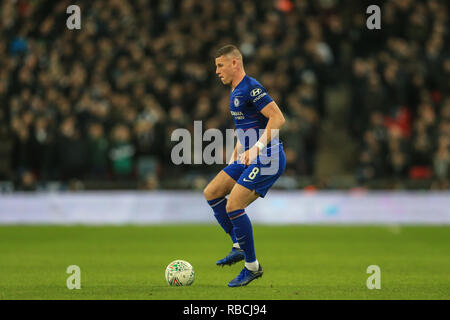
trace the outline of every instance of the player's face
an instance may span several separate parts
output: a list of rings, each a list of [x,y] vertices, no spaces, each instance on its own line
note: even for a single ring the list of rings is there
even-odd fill
[[[216,66],[216,73],[221,80],[223,84],[227,85],[231,85],[233,77],[233,59],[229,57],[225,56],[221,56],[215,59]]]

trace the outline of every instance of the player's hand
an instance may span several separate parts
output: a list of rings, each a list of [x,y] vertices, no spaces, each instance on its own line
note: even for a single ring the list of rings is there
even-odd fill
[[[241,163],[248,166],[249,165],[256,159],[259,153],[259,149],[255,146],[252,147],[240,155],[240,159],[239,159]]]

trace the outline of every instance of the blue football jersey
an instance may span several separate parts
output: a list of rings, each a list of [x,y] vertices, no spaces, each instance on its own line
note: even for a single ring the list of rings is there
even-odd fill
[[[240,83],[231,91],[230,98],[230,112],[234,119],[237,135],[240,142],[246,150],[253,146],[260,137],[266,127],[268,120],[260,111],[273,100],[269,95],[264,87],[255,79],[246,75]],[[282,150],[282,144],[278,136],[276,137],[263,149],[259,157],[262,161],[263,158],[270,158]],[[252,134],[247,130],[253,130],[253,133],[256,133],[256,140],[248,138]]]

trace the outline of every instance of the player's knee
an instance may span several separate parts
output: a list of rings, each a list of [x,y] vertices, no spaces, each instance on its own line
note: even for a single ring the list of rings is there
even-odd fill
[[[207,185],[203,191],[204,196],[206,200],[212,200],[220,197],[218,190],[209,184],[210,185]]]
[[[227,212],[231,212],[237,210],[242,209],[240,204],[236,201],[233,199],[228,199],[226,206],[226,210]]]
[[[205,187],[203,191],[204,196],[206,200],[213,200],[210,198],[211,194],[210,190],[209,185]]]

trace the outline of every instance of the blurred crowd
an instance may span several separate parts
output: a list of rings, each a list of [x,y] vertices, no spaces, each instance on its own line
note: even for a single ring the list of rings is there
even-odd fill
[[[431,179],[437,182],[437,188],[448,188],[450,173],[450,54],[449,2],[444,1],[422,1],[401,0],[387,2],[382,8],[382,29],[385,34],[383,44],[371,49],[371,52],[362,52],[353,59],[352,78],[352,98],[351,115],[349,123],[352,134],[361,137],[357,178],[363,184],[377,178],[389,178],[400,187],[405,179]]]
[[[215,76],[214,52],[225,44],[237,44],[243,53],[246,72],[260,81],[284,112],[287,122],[281,134],[287,157],[286,176],[314,175],[321,121],[326,117],[324,93],[327,88],[345,82],[350,84],[352,99],[348,130],[359,143],[359,163],[356,174],[361,183],[379,177],[437,176],[445,180],[449,174],[450,106],[449,4],[445,1],[393,0],[382,3],[382,30],[367,30],[365,9],[371,1],[299,0],[233,1],[175,0],[153,1],[145,0],[75,1],[81,8],[81,30],[68,30],[66,9],[73,1],[18,0],[1,2],[0,8],[0,123],[7,126],[12,145],[10,154],[11,176],[18,189],[32,189],[39,183],[56,180],[65,181],[93,179],[108,180],[133,179],[139,181],[142,188],[151,189],[164,187],[164,181],[194,173],[216,173],[218,168],[205,166],[175,166],[171,160],[171,134],[175,128],[193,129],[194,120],[203,120],[203,129],[216,128],[223,130],[234,127],[229,111],[229,91]]]

